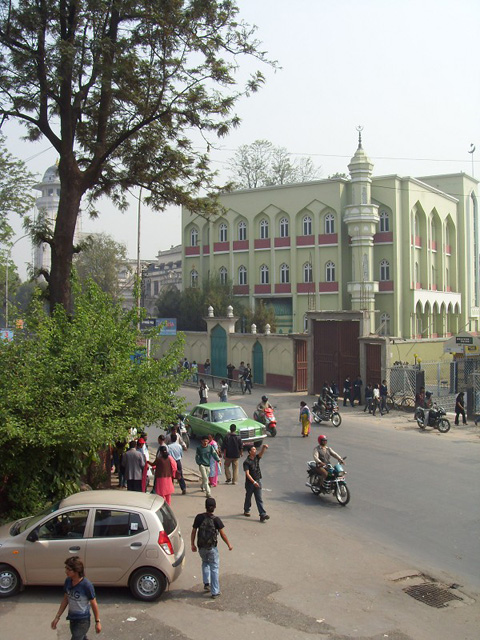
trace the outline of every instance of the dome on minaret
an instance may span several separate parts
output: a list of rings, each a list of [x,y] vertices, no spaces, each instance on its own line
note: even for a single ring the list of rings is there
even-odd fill
[[[51,182],[59,182],[58,166],[55,164],[48,168],[45,172],[42,182],[46,183]]]

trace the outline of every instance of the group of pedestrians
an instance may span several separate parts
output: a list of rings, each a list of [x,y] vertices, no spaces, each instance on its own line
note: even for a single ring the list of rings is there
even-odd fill
[[[384,415],[385,413],[389,413],[389,409],[387,405],[388,391],[388,386],[385,378],[381,383],[368,383],[365,388],[364,397],[364,412],[368,412],[374,416],[378,410],[380,415]],[[357,406],[362,406],[362,392],[363,382],[359,374],[352,383],[349,376],[346,377],[343,384],[343,406],[347,406],[348,402],[352,408],[357,402]]]

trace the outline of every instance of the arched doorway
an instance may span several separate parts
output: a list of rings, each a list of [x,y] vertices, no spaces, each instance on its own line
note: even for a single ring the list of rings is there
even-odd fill
[[[211,332],[211,353],[212,375],[226,378],[227,374],[227,342],[226,331],[220,325],[216,325]]]
[[[264,384],[263,358],[263,350],[262,346],[259,341],[256,341],[253,348],[253,382],[259,384]]]

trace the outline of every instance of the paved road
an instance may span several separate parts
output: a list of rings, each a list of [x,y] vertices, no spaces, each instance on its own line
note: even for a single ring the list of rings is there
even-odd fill
[[[477,497],[480,479],[480,429],[460,430],[453,428],[447,435],[434,431],[419,431],[410,415],[396,412],[384,417],[371,416],[360,409],[340,408],[343,418],[340,428],[329,425],[313,425],[310,438],[301,439],[298,421],[298,404],[302,396],[270,393],[270,400],[275,404],[279,429],[277,437],[268,439],[269,451],[264,461],[267,499],[294,504],[301,519],[318,524],[355,530],[375,541],[389,544],[424,567],[444,571],[461,583],[480,589],[480,502]],[[305,462],[311,458],[319,433],[328,435],[330,446],[343,456],[347,455],[348,484],[353,495],[350,504],[344,509],[330,496],[314,497],[306,486]],[[231,401],[241,403],[251,416],[257,396],[243,396]],[[187,400],[197,401],[191,390],[186,390]]]
[[[348,457],[349,482],[353,502],[344,509],[332,498],[316,498],[305,486],[304,462],[311,457],[314,441],[300,438],[296,412],[301,397],[271,393],[278,408],[280,435],[268,441],[270,447],[264,459],[265,500],[271,519],[265,524],[242,515],[243,487],[221,484],[214,490],[219,510],[234,548],[230,553],[221,542],[221,598],[213,602],[203,590],[199,557],[188,549],[183,573],[161,600],[152,604],[134,601],[126,589],[98,589],[104,640],[213,640],[257,638],[264,640],[394,640],[478,640],[480,624],[479,590],[463,589],[470,598],[454,608],[435,609],[408,596],[404,591],[412,571],[424,571],[447,585],[454,581],[467,585],[468,576],[476,572],[475,538],[461,539],[447,531],[451,518],[461,519],[463,528],[478,533],[478,511],[474,515],[469,499],[478,483],[478,433],[467,436],[422,434],[397,418],[375,423],[364,414],[348,415],[340,428],[314,426],[314,432],[327,431],[332,445]],[[61,588],[30,587],[17,596],[0,602],[0,640],[67,640],[70,636],[64,619],[56,633],[48,628],[62,595]],[[173,498],[173,507],[187,542],[194,515],[203,510],[204,496],[193,482],[184,496],[177,492]],[[442,468],[446,461],[461,465],[459,475],[468,474],[468,488],[453,489],[439,495],[434,493],[437,476],[448,486],[455,481]],[[405,474],[410,487],[403,489],[404,463],[406,456],[426,467],[419,481]],[[369,476],[371,467],[382,477],[382,489]],[[456,558],[455,540],[465,548],[463,558]],[[251,414],[255,397],[241,398]],[[194,389],[186,392],[196,402]],[[471,519],[462,517],[466,507]],[[192,449],[186,459],[193,460]]]

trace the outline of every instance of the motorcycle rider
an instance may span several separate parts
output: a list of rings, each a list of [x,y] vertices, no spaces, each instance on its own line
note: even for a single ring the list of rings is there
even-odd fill
[[[430,409],[432,408],[433,404],[432,396],[432,392],[428,391],[425,392],[424,405],[424,425],[427,426],[429,425],[429,419]]]
[[[344,463],[343,459],[332,449],[327,446],[327,437],[321,434],[318,438],[318,446],[314,450],[313,454],[316,465],[317,473],[321,476],[319,486],[321,487],[328,475],[327,466],[330,462],[331,457],[337,459],[340,464]]]
[[[328,382],[325,381],[321,391],[321,395],[319,395],[317,403],[320,411],[322,412],[326,410],[327,406],[327,403],[333,401],[333,395],[332,390]]]
[[[267,395],[263,395],[260,402],[258,404],[256,408],[257,418],[261,422],[265,422],[265,410],[269,408],[273,410],[273,406],[269,403]]]

